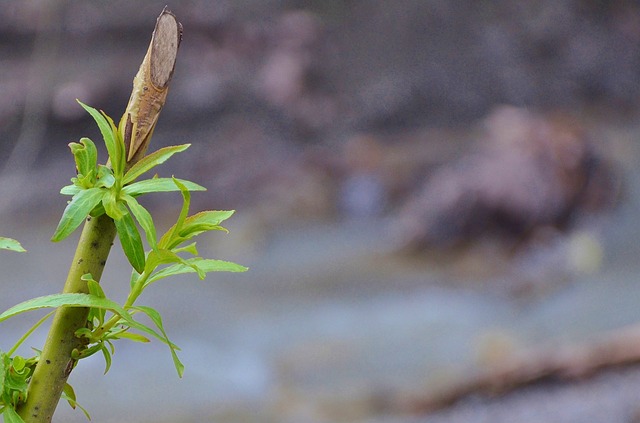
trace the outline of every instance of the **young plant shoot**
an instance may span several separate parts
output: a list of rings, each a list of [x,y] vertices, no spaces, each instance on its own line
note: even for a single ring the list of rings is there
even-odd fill
[[[200,257],[194,237],[210,231],[226,231],[222,224],[234,211],[204,211],[189,215],[191,192],[206,190],[196,183],[173,177],[140,178],[176,154],[186,150],[190,144],[171,146],[146,154],[158,117],[166,98],[182,33],[182,27],[173,14],[165,9],[158,18],[149,48],[134,82],[134,87],[126,110],[118,125],[106,114],[78,101],[96,122],[108,154],[108,162],[99,165],[96,146],[90,138],[83,138],[69,144],[75,163],[77,175],[60,192],[71,197],[53,234],[52,241],[57,242],[63,240],[85,223],[63,292],[25,301],[0,314],[0,322],[27,311],[46,308],[56,309],[36,322],[7,353],[0,350],[0,413],[7,423],[50,422],[60,397],[66,399],[72,407],[76,407],[76,396],[67,379],[79,360],[100,352],[105,360],[105,373],[109,370],[116,340],[126,339],[138,342],[148,342],[154,338],[168,346],[178,375],[182,376],[184,367],[177,355],[178,347],[168,339],[159,310],[136,303],[141,294],[155,282],[174,275],[196,273],[201,280],[210,272],[244,272],[247,268],[231,262]],[[116,234],[132,269],[127,300],[121,305],[107,297],[99,282],[113,241]],[[175,223],[163,234],[159,235],[151,213],[137,201],[142,194],[177,191],[182,197],[182,207]],[[15,354],[16,350],[32,332],[55,313],[44,349],[27,358]],[[17,241],[0,237],[0,249],[25,251]],[[136,318],[142,314],[152,322],[151,326],[142,323]]]

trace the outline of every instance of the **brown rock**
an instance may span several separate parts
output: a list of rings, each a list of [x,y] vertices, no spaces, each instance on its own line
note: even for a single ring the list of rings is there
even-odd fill
[[[403,248],[413,250],[429,247],[451,246],[485,235],[494,235],[517,241],[532,233],[538,227],[566,227],[575,215],[584,210],[601,209],[615,202],[617,182],[612,168],[596,150],[583,129],[575,121],[564,115],[542,116],[527,110],[503,105],[495,110],[483,121],[487,132],[479,150],[451,164],[443,166],[431,174],[418,191],[402,208],[396,226]]]

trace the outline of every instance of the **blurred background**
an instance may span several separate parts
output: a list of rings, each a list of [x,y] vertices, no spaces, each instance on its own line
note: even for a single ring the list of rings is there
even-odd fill
[[[209,234],[198,242],[202,256],[236,261],[250,267],[249,273],[169,280],[155,286],[139,300],[163,312],[168,335],[181,347],[186,373],[179,379],[162,344],[117,343],[112,370],[103,378],[104,364],[97,356],[80,363],[70,378],[80,401],[98,422],[365,422],[369,423],[494,422],[640,422],[640,369],[635,366],[608,368],[577,380],[548,380],[496,395],[495,390],[476,389],[443,407],[435,400],[516,357],[535,351],[539,358],[568,346],[584,345],[640,322],[639,206],[640,6],[634,1],[565,0],[499,1],[429,0],[248,0],[178,1],[168,4],[185,28],[171,89],[150,149],[191,142],[191,148],[157,169],[159,174],[194,180],[210,190],[193,195],[193,209],[237,209],[226,234]],[[119,120],[164,1],[4,1],[0,9],[0,235],[20,239],[28,254],[0,253],[1,310],[32,297],[60,291],[78,234],[56,245],[48,243],[68,199],[57,193],[75,174],[68,143],[87,136],[100,143],[97,127],[75,101],[76,97]],[[124,300],[129,274],[122,253],[114,247],[102,283],[108,296]],[[163,229],[179,213],[179,194],[142,198]],[[0,348],[7,350],[39,316],[36,312],[0,324]],[[83,422],[84,415],[61,403],[54,421]],[[38,331],[26,344],[40,349],[47,331]],[[640,343],[633,329],[625,341]]]

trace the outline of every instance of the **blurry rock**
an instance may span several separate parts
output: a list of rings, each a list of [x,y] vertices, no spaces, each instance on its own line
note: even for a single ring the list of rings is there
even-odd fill
[[[563,115],[544,117],[523,109],[503,105],[493,111],[485,120],[486,135],[482,145],[478,151],[433,172],[415,195],[403,207],[396,222],[396,230],[403,248],[412,251],[428,247],[451,247],[484,235],[495,236],[505,240],[518,242],[542,227],[564,228],[581,212],[602,209],[613,204],[617,196],[618,186],[613,168],[594,148],[583,129],[574,121]]]

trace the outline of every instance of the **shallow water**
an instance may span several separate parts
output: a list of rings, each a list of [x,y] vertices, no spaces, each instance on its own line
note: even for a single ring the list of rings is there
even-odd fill
[[[350,421],[336,417],[347,403],[358,404],[381,393],[409,393],[432,388],[474,368],[490,340],[501,339],[518,348],[556,340],[581,340],[601,331],[640,321],[640,287],[637,283],[638,261],[624,260],[618,250],[631,259],[637,244],[610,246],[611,257],[600,272],[559,287],[549,296],[526,302],[489,290],[451,286],[441,283],[442,273],[426,268],[403,267],[387,256],[377,234],[370,229],[381,224],[329,223],[264,232],[259,245],[242,239],[247,217],[239,216],[230,236],[213,235],[200,244],[203,255],[214,255],[228,244],[231,250],[226,257],[251,267],[247,274],[215,274],[200,282],[196,277],[167,280],[154,286],[140,301],[162,310],[170,338],[182,348],[181,357],[187,368],[183,379],[177,379],[168,350],[159,343],[141,344],[119,342],[110,374],[103,378],[104,363],[97,356],[80,363],[71,378],[80,402],[91,411],[94,421],[177,421],[217,420],[226,412],[230,421],[256,413],[263,416],[250,421],[286,421],[302,418],[314,421]],[[64,277],[75,240],[69,240],[48,251],[48,225],[20,228],[20,236],[29,254],[0,254],[4,278],[2,309],[26,298],[53,292]],[[102,281],[108,295],[122,299],[126,288],[125,260],[115,248]],[[37,316],[25,316],[1,324],[3,348],[7,348],[28,322],[35,321]],[[81,422],[85,417],[61,404],[56,421]],[[352,404],[350,413],[362,417],[375,412]],[[42,344],[42,332],[27,343],[36,347]]]

